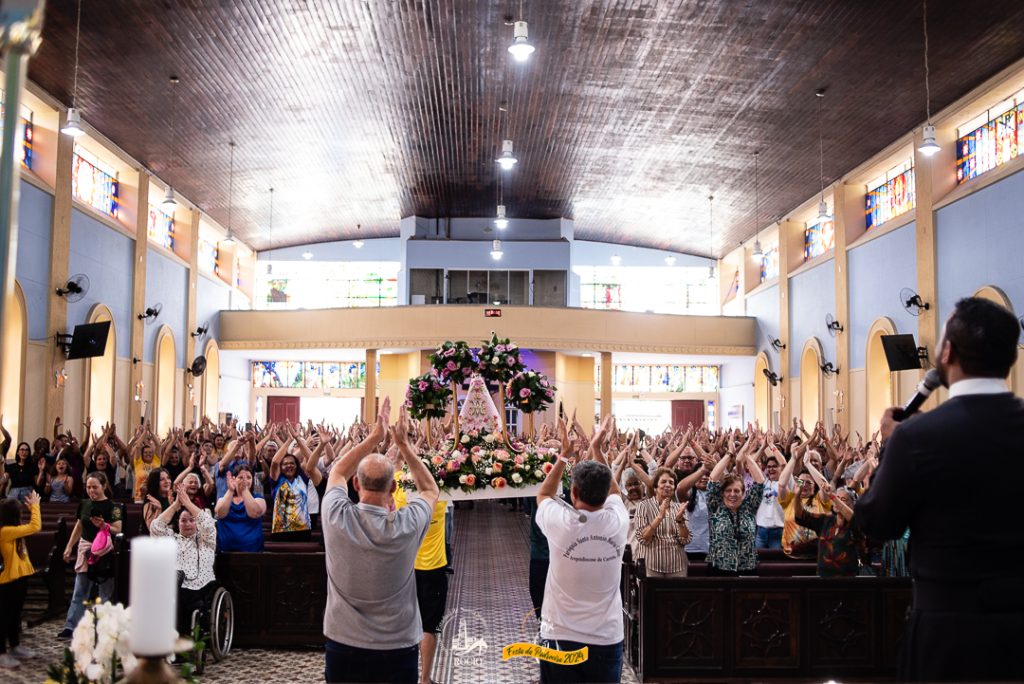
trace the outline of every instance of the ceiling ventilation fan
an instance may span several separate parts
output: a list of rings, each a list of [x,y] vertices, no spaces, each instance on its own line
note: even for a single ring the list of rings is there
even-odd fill
[[[89,289],[90,281],[87,275],[83,274],[77,274],[70,277],[64,286],[56,289],[56,295],[65,299],[67,303],[74,303],[79,301],[85,296]]]
[[[923,311],[930,309],[930,304],[926,302],[911,288],[903,288],[899,294],[900,303],[907,312],[914,316],[920,316]]]
[[[144,313],[138,314],[137,319],[145,321],[147,325],[153,323],[159,316],[162,310],[162,303],[156,303],[156,304],[146,309]]]

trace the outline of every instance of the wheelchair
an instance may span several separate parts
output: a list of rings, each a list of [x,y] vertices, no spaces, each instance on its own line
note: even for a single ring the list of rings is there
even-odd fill
[[[228,590],[218,585],[210,593],[202,609],[193,610],[191,619],[190,634],[195,634],[198,626],[199,635],[205,642],[205,647],[194,661],[196,674],[202,674],[205,666],[207,654],[212,654],[214,662],[219,662],[229,655],[232,645],[235,619],[232,596]]]

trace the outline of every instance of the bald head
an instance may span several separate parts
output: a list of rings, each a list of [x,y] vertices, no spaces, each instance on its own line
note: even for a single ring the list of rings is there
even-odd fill
[[[374,453],[361,460],[357,468],[358,488],[363,491],[376,492],[389,492],[394,483],[394,467],[389,459],[385,455]]]

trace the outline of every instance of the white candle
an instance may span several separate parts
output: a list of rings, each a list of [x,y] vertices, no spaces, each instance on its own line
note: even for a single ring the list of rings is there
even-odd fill
[[[172,653],[175,636],[177,591],[176,544],[172,538],[136,537],[131,543],[130,603],[131,615],[130,648],[136,656],[164,656]]]

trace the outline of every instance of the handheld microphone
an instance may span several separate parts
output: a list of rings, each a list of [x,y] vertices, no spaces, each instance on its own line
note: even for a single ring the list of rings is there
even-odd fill
[[[902,409],[894,413],[894,420],[899,421],[904,420],[918,411],[934,390],[940,386],[941,380],[938,370],[933,368],[927,372],[917,387],[917,391],[905,405]]]

